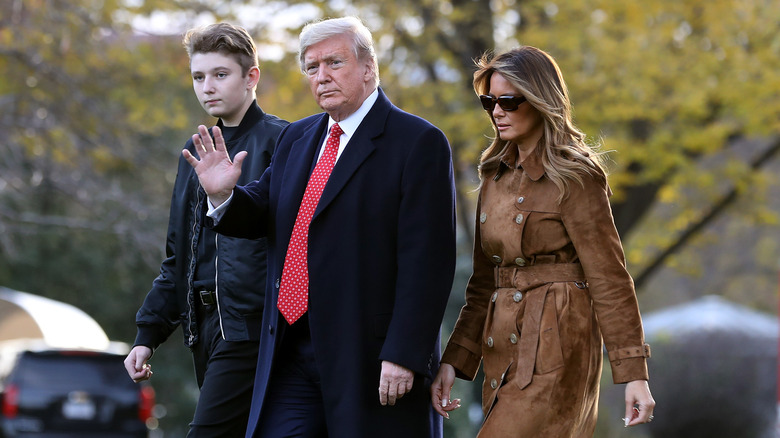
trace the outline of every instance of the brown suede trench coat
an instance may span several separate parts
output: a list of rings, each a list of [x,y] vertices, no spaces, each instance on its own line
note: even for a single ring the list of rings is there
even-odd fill
[[[649,355],[632,280],[625,267],[625,258],[612,216],[608,198],[611,192],[603,175],[583,175],[583,186],[575,181],[569,184],[570,194],[558,203],[559,190],[546,175],[539,156],[534,152],[517,166],[517,147],[510,147],[497,171],[485,176],[478,201],[472,276],[466,289],[466,300],[441,361],[453,365],[459,378],[474,380],[482,359],[485,376],[482,394],[483,411],[486,417],[479,435],[486,438],[519,437],[539,438],[592,437],[595,429],[604,337],[615,382],[619,383],[648,378],[646,359]]]

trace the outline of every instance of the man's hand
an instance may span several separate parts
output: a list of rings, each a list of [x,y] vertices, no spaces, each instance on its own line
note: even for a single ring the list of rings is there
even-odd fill
[[[241,174],[241,165],[248,152],[242,151],[236,154],[234,163],[230,158],[226,150],[224,139],[218,126],[212,129],[214,137],[213,142],[207,128],[201,124],[198,128],[199,133],[192,136],[195,149],[200,159],[196,158],[186,149],[182,151],[182,155],[195,170],[201,185],[207,194],[213,206],[217,207],[226,201],[230,196]]]
[[[395,405],[397,399],[399,399],[405,394],[409,392],[412,388],[414,377],[414,373],[409,369],[391,362],[383,361],[382,364],[379,386],[379,396],[380,402],[383,406],[388,405]]]
[[[441,363],[438,373],[431,387],[431,400],[434,410],[443,417],[449,419],[449,412],[454,410],[460,407],[460,399],[450,400],[451,391],[455,378],[455,371],[452,365],[445,363]]]
[[[128,374],[133,381],[137,383],[141,381],[150,379],[152,375],[151,365],[147,363],[152,354],[152,350],[148,347],[139,345],[132,349],[124,361],[124,365]]]

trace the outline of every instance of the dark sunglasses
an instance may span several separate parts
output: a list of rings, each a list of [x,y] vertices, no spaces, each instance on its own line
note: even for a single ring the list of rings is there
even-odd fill
[[[514,111],[518,109],[519,105],[528,100],[522,96],[510,96],[506,95],[504,96],[494,97],[487,95],[480,95],[479,98],[483,108],[489,112],[493,112],[496,102],[503,111]]]

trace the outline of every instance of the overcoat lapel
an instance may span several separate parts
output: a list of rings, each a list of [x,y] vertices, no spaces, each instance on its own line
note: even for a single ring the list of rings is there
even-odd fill
[[[313,220],[335,199],[364,161],[372,154],[376,147],[373,140],[383,132],[385,124],[391,105],[380,88],[378,98],[374,105],[363,120],[333,169],[314,214]]]
[[[301,136],[292,144],[290,153],[284,169],[280,188],[280,192],[276,224],[285,227],[281,235],[290,237],[297,215],[314,163],[318,149],[324,140],[324,133],[327,128],[328,114],[324,114],[319,121],[311,124]]]

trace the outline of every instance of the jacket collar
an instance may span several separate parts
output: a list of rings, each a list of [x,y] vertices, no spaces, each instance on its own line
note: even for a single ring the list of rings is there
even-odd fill
[[[537,147],[521,162],[517,164],[518,156],[518,150],[515,144],[508,143],[505,151],[500,160],[500,168],[498,172],[499,175],[508,168],[520,168],[534,181],[538,181],[545,173],[541,158],[541,148]]]
[[[248,108],[241,121],[236,132],[227,143],[229,145],[233,144],[243,137],[247,133],[266,115],[255,99]],[[224,128],[224,121],[220,118],[215,125],[222,129]]]

